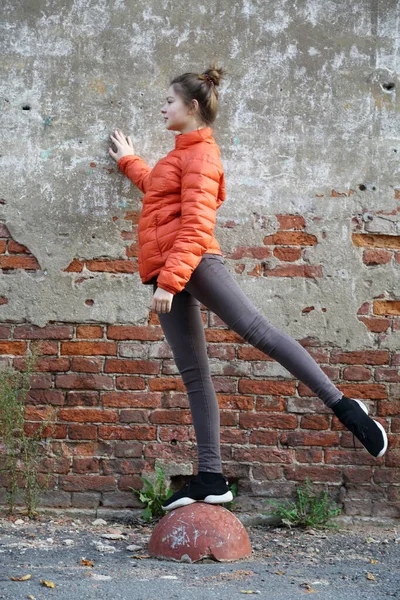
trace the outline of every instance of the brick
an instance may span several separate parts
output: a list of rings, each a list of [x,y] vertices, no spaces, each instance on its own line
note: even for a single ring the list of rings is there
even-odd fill
[[[116,489],[116,483],[113,476],[89,475],[88,476],[80,475],[69,475],[60,478],[60,488],[65,491],[71,491],[75,492],[84,491],[110,491]]]
[[[302,463],[321,463],[323,460],[323,450],[312,448],[296,448],[295,453],[295,458],[297,462]]]
[[[178,377],[174,378],[159,377],[155,379],[149,379],[148,384],[150,391],[159,391],[176,390],[184,392],[185,391],[185,387],[182,379]]]
[[[35,371],[40,372],[62,372],[69,371],[71,367],[71,363],[70,359],[66,358],[38,358],[35,364]],[[27,364],[27,360],[25,359],[16,359],[14,362],[14,366],[19,370],[24,369]]]
[[[264,271],[264,276],[292,277],[319,278],[323,276],[322,265],[279,265],[270,269],[266,268]]]
[[[195,441],[195,435],[190,433],[190,428],[187,426],[182,426],[176,425],[174,426],[170,426],[162,427],[162,426],[158,428],[158,436],[160,441],[169,443],[174,442],[187,442],[192,440]]]
[[[347,397],[363,399],[387,399],[387,394],[386,387],[382,384],[376,384],[368,383],[366,384],[340,384],[338,387],[343,394]]]
[[[192,419],[190,410],[185,411],[181,409],[172,410],[157,410],[152,412],[149,417],[149,422],[157,424],[192,424]]]
[[[280,230],[292,230],[290,229],[300,230],[305,228],[306,224],[304,217],[299,215],[289,214],[280,214],[275,216],[279,223]]]
[[[145,390],[147,383],[146,379],[142,377],[137,376],[117,376],[115,379],[115,385],[116,389],[127,390]]]
[[[139,423],[148,423],[149,417],[149,411],[145,410],[125,409],[120,411],[119,416],[119,421],[122,423],[132,423],[130,422]]]
[[[114,342],[104,342],[100,341],[94,342],[86,342],[72,341],[70,342],[62,342],[61,345],[60,354],[65,355],[75,355],[86,356],[103,355],[107,356],[112,355],[117,355],[117,344]]]
[[[130,442],[121,442],[116,442],[114,450],[115,457],[138,458],[142,456],[142,452],[143,444],[137,441]]]
[[[281,471],[282,467],[278,464],[272,465],[252,465],[251,467],[254,480],[271,481],[281,479],[282,475]]]
[[[363,251],[363,262],[368,266],[382,265],[386,264],[390,262],[392,258],[392,253],[388,251],[384,250],[374,250],[368,249]]]
[[[388,416],[400,415],[400,400],[392,400],[388,402],[380,402],[378,406],[377,413],[378,415],[383,417]]]
[[[375,466],[383,462],[384,456],[378,459],[370,454],[363,448],[359,450],[335,450],[325,449],[325,461],[326,465],[332,464],[349,466],[349,464],[358,465],[371,465]]]
[[[64,405],[65,395],[62,391],[56,390],[30,389],[27,395],[27,399],[30,404],[43,404],[50,405],[59,406]]]
[[[329,420],[328,416],[318,415],[308,415],[306,416],[302,416],[300,422],[300,427],[303,429],[321,430],[325,430],[329,428]]]
[[[64,375],[56,375],[55,387],[66,389],[90,389],[94,390],[99,389],[99,390],[104,389],[104,390],[113,388],[113,378],[105,375],[95,374],[68,374]]]
[[[387,331],[390,326],[390,320],[388,319],[369,318],[365,317],[359,317],[359,320],[372,332],[378,333]]]
[[[262,413],[244,413],[239,416],[240,426],[244,428],[253,428],[257,429],[262,428],[285,429],[295,429],[297,426],[297,417],[294,415],[284,415],[282,414],[274,415]]]
[[[72,471],[75,473],[82,473],[80,474],[89,473],[99,473],[99,466],[100,462],[98,458],[90,457],[92,458],[74,458],[72,465]]]
[[[318,242],[316,236],[302,232],[279,231],[280,232],[264,237],[263,243],[267,245],[287,245],[310,246],[315,246]]]
[[[400,374],[399,369],[392,369],[386,368],[388,369],[375,369],[375,381],[379,381],[400,382]]]
[[[156,408],[161,406],[161,394],[148,392],[139,393],[131,392],[111,392],[102,394],[102,402],[103,406],[125,408]]]
[[[339,434],[335,432],[320,432],[295,431],[293,432],[283,433],[280,438],[281,444],[292,446],[315,446],[313,445],[322,446],[339,446]]]
[[[269,248],[261,247],[255,247],[237,246],[229,255],[229,259],[236,260],[248,257],[248,258],[252,258],[260,260],[268,258],[271,256],[271,251]]]
[[[353,366],[351,367],[344,368],[343,373],[343,379],[347,380],[356,381],[365,381],[371,379],[371,370],[365,367],[359,366]]]
[[[160,371],[160,361],[142,360],[116,359],[106,359],[104,367],[104,373],[136,373],[150,375],[157,375]]]
[[[340,483],[342,478],[341,470],[333,467],[321,466],[306,466],[303,465],[299,466],[284,466],[284,472],[286,480],[305,481],[308,477],[313,483],[324,482]]]
[[[288,464],[292,462],[292,459],[289,453],[285,450],[279,450],[275,448],[233,448],[233,458],[235,461],[244,462],[277,463]]]
[[[276,247],[273,253],[276,258],[282,261],[293,262],[300,259],[302,254],[302,250],[300,248],[296,248]]]
[[[251,396],[245,396],[226,394],[227,395],[221,394],[218,397],[218,401],[220,409],[228,410],[243,410],[248,411],[253,410],[254,406],[254,398]]]
[[[11,341],[0,341],[0,354],[7,355],[12,355],[12,356],[25,354],[27,349],[27,345],[25,342]]]
[[[99,339],[103,337],[103,329],[101,326],[89,325],[81,325],[76,328],[76,338],[93,339]]]
[[[111,459],[107,458],[101,460],[101,464],[104,475],[110,475],[116,473],[120,473],[126,475],[136,473],[142,473],[146,468],[146,461],[143,459],[138,459],[134,460],[128,459]]]
[[[389,315],[400,316],[400,301],[388,300],[375,300],[373,303],[373,313],[379,315]]]
[[[286,404],[285,399],[278,396],[274,396],[270,398],[261,396],[256,398],[256,403],[255,408],[256,412],[262,411],[266,411],[273,412],[282,411],[286,410]]]
[[[388,248],[400,249],[400,236],[380,234],[372,234],[352,233],[352,241],[355,246],[360,247]]]
[[[58,414],[58,419],[61,421],[66,421],[84,423],[104,423],[109,422],[114,423],[118,421],[118,416],[117,411],[107,410],[99,408],[82,408],[67,408],[59,409]]]
[[[41,327],[30,325],[25,325],[21,326],[16,326],[14,330],[14,339],[27,339],[31,340],[36,339],[55,339],[59,340],[68,339],[73,336],[73,326],[65,325],[50,325]]]
[[[96,425],[78,425],[74,424],[68,426],[68,433],[69,439],[74,440],[96,440],[98,437],[98,429]]]
[[[96,272],[124,273],[134,273],[138,271],[138,266],[132,261],[123,259],[119,260],[112,259],[106,260],[97,259],[95,260],[86,260],[86,267],[89,271]]]
[[[259,446],[277,446],[279,439],[279,432],[275,431],[267,431],[257,430],[251,432],[249,438],[248,443],[253,444]]]
[[[73,357],[71,364],[71,370],[75,372],[98,373],[102,372],[103,364],[103,359],[98,359],[78,357]]]
[[[133,439],[140,440],[154,440],[156,437],[156,427],[152,426],[145,426],[141,424],[137,426],[130,426],[126,427],[120,426],[113,426],[103,425],[99,426],[99,438],[106,440],[129,440]]]
[[[104,505],[102,498],[102,494],[99,492],[90,492],[84,493],[76,492],[72,492],[71,506],[75,508],[90,508],[95,509],[100,505]]]
[[[158,341],[161,340],[164,336],[163,332],[160,327],[151,327],[129,326],[124,326],[114,325],[107,328],[107,339],[124,340]]]
[[[373,365],[378,365],[389,364],[390,356],[389,352],[385,350],[366,350],[364,351],[345,352],[339,351],[333,351],[331,355],[331,363],[356,364],[362,365],[366,364]]]
[[[8,245],[8,253],[11,254],[30,254],[30,252],[28,248],[24,245],[19,243],[14,240],[9,240]]]
[[[40,269],[40,265],[37,260],[34,256],[7,255],[0,255],[0,269],[18,269],[35,270]]]
[[[246,445],[248,442],[248,432],[230,428],[232,429],[221,429],[221,444],[229,444]]]
[[[237,349],[237,355],[239,359],[246,360],[269,361],[274,362],[274,359],[260,350],[252,346],[248,345],[249,346],[239,346]]]
[[[243,379],[239,381],[238,390],[241,393],[271,395],[278,395],[291,396],[295,394],[295,389],[296,385],[295,382],[266,380],[255,380]]]

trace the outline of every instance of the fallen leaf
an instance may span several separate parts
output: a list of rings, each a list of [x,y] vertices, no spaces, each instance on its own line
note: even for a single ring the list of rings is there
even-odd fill
[[[30,579],[31,578],[31,574],[27,574],[21,577],[16,577],[10,576],[10,579],[14,581],[25,581]]]
[[[372,559],[371,557],[370,562],[371,564],[375,564],[380,562],[379,561],[375,559]]]
[[[151,558],[151,556],[149,555],[132,555],[128,557],[131,557],[129,558],[142,559]]]
[[[40,580],[40,583],[44,586],[51,588],[55,588],[55,584],[51,581],[45,580]]]
[[[85,559],[81,559],[81,564],[84,566],[93,567],[94,565],[94,561]]]
[[[28,600],[36,600],[36,597],[32,595],[29,595],[27,596]]]
[[[374,575],[372,573],[368,572],[367,573],[367,579],[369,580],[376,581],[376,579]]]
[[[319,591],[313,588],[307,583],[300,584],[301,587],[305,587],[306,588],[305,591],[307,593],[315,593]]]
[[[247,594],[260,594],[260,591],[258,590],[240,590],[240,593]]]
[[[283,571],[276,571],[275,574],[279,575],[283,575],[286,573]]]

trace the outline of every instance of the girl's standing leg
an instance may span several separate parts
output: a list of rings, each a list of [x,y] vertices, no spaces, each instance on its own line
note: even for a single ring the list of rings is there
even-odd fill
[[[182,291],[174,296],[170,313],[158,313],[159,320],[167,341],[172,350],[175,362],[180,373],[188,394],[189,401],[198,449],[198,470],[221,474],[222,469],[220,451],[220,419],[218,402],[212,382],[207,354],[204,326],[201,317],[199,301],[186,291]]]

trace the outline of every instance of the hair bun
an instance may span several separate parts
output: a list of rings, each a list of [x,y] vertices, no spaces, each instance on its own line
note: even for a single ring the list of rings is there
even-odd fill
[[[215,63],[213,63],[210,68],[205,71],[200,75],[200,79],[207,81],[211,85],[218,86],[225,72],[223,68],[217,67]]]

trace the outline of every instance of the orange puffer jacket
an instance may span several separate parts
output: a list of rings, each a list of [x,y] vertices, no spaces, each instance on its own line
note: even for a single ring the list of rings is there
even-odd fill
[[[151,169],[138,155],[125,155],[116,162],[121,171],[144,193],[142,210],[139,218],[138,231],[139,252],[138,259],[139,273],[143,284],[153,283],[157,279],[157,286],[174,294],[181,292],[205,253],[223,254],[214,234],[216,219],[216,211],[225,199],[225,182],[223,168],[220,159],[220,150],[212,135],[213,131],[210,126],[175,136],[175,147]]]

